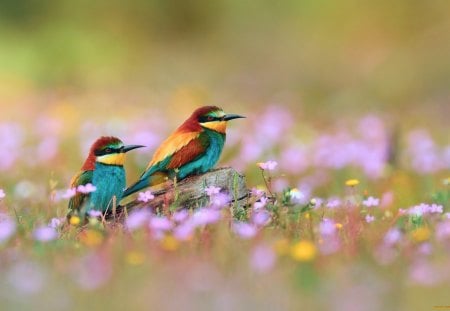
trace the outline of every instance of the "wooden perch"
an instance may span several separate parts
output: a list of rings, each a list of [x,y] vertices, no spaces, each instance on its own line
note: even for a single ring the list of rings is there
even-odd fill
[[[192,176],[178,182],[175,186],[173,182],[167,184],[162,190],[152,191],[155,198],[146,203],[135,200],[118,207],[116,210],[116,216],[120,217],[125,209],[128,213],[134,209],[145,208],[150,208],[154,210],[158,209],[162,211],[171,208],[179,209],[182,208],[194,208],[208,205],[209,199],[204,189],[209,186],[219,187],[221,192],[229,195],[230,199],[230,204],[237,206],[246,206],[249,195],[249,191],[246,186],[245,177],[229,167],[212,170],[202,175],[198,175]],[[112,214],[108,217],[114,217]]]

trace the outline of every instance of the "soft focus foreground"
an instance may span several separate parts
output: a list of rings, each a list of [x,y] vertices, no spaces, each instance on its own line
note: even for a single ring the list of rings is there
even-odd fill
[[[119,3],[113,2],[74,8],[69,1],[34,3],[21,6],[12,1],[0,2],[0,68],[0,151],[0,295],[3,309],[54,310],[92,309],[279,310],[317,309],[336,310],[426,310],[449,305],[450,263],[450,224],[449,189],[450,147],[448,139],[449,57],[449,4],[443,0],[420,3],[382,1],[364,7],[345,0],[338,5],[308,1],[288,1],[282,6],[219,1],[214,5],[195,0],[172,6],[159,1]],[[105,223],[100,215],[92,213],[88,225],[81,229],[74,218],[71,225],[64,224],[67,202],[75,191],[68,188],[71,177],[79,169],[91,143],[100,135],[116,135],[128,144],[143,144],[148,146],[129,156],[126,166],[129,182],[136,180],[160,142],[197,107],[206,104],[220,105],[226,111],[246,115],[247,119],[231,124],[220,166],[230,165],[246,174],[249,188],[253,189],[248,209],[227,204],[230,195],[211,185],[204,185],[211,203],[196,210],[174,211],[176,207],[155,213],[143,210],[130,212],[124,224]],[[153,193],[145,191],[135,196],[142,201],[152,201]]]

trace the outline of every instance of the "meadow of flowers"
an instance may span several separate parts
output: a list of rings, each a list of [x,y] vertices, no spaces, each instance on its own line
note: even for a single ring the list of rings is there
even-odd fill
[[[0,310],[412,310],[450,309],[450,189],[449,94],[450,68],[450,2],[438,0],[316,1],[167,0],[23,1],[2,0],[0,10]],[[70,180],[80,168],[92,143],[101,135],[115,135],[127,143],[147,146],[130,153],[125,164],[128,184],[138,179],[157,147],[194,109],[204,105],[214,105],[248,118],[230,122],[224,150],[217,167],[230,166],[245,176],[250,195],[247,207],[229,204],[231,194],[213,184],[204,186],[209,202],[191,211],[178,206],[160,211],[132,210],[122,222],[107,221],[98,213],[92,211],[83,227],[74,217],[69,225],[66,220],[68,199],[76,193],[97,191],[92,185],[70,190]],[[132,197],[146,203],[154,201],[154,189],[146,189]]]
[[[74,135],[64,111],[41,113],[32,125],[6,121],[0,124],[1,171],[0,208],[0,281],[2,309],[15,310],[129,309],[172,310],[280,310],[317,309],[350,310],[418,310],[447,305],[450,280],[450,234],[449,185],[450,145],[436,143],[431,132],[424,128],[414,128],[399,134],[393,133],[382,116],[373,114],[319,128],[307,123],[299,127],[295,112],[284,106],[272,104],[255,111],[237,111],[250,117],[243,122],[231,124],[221,166],[229,165],[246,174],[251,195],[248,208],[229,205],[228,194],[213,185],[204,188],[211,202],[195,210],[178,209],[172,212],[141,209],[130,212],[123,223],[106,222],[98,213],[90,213],[88,225],[67,224],[65,216],[68,199],[76,192],[93,192],[96,188],[68,189],[70,177],[79,167],[90,143],[101,133],[114,133],[131,143],[143,143],[149,146],[128,159],[127,168],[130,176],[137,176],[150,157],[153,150],[175,124],[160,122],[160,117],[134,116],[133,121],[118,118],[111,123],[82,122]],[[152,191],[146,190],[136,196],[139,201],[147,202],[153,199]]]

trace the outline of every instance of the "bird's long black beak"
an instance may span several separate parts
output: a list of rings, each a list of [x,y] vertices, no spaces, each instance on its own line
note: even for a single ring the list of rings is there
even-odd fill
[[[245,116],[243,116],[235,114],[227,114],[222,118],[226,121],[228,121],[234,119],[241,118],[245,118]]]
[[[134,149],[145,147],[146,146],[140,145],[128,145],[123,147],[123,152],[125,153]]]

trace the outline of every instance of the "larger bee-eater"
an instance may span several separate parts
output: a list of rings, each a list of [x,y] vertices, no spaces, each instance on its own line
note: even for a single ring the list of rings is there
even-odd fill
[[[75,195],[70,199],[68,207],[69,211],[68,217],[76,213],[83,217],[91,210],[96,210],[104,213],[112,210],[114,203],[118,204],[122,197],[123,191],[126,185],[126,179],[124,167],[125,155],[128,151],[138,148],[145,147],[140,145],[124,145],[122,141],[115,137],[99,137],[91,147],[89,154],[82,167],[80,172],[73,177],[71,184],[71,188],[78,189]],[[88,184],[92,184],[96,189],[92,192],[79,191],[79,186]]]
[[[164,181],[168,178],[176,178],[179,180],[191,175],[204,173],[211,169],[215,165],[219,158],[225,142],[227,122],[230,120],[245,117],[235,114],[225,114],[221,108],[214,106],[206,106],[196,109],[189,118],[173,133],[166,139],[156,151],[153,157],[139,180],[125,190],[123,197],[127,196],[149,186],[153,186]]]

